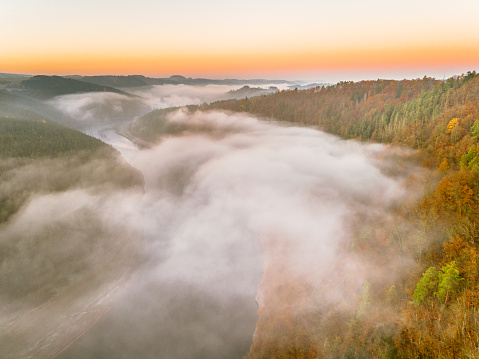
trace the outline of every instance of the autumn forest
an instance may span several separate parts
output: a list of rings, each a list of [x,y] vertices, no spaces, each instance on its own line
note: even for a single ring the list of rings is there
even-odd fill
[[[413,270],[396,282],[383,285],[372,280],[366,283],[357,300],[356,314],[332,313],[338,317],[322,327],[318,335],[309,325],[302,327],[299,323],[312,318],[298,318],[296,323],[283,311],[280,318],[271,315],[259,322],[259,339],[263,331],[265,338],[274,321],[285,321],[285,333],[278,343],[263,345],[258,338],[254,343],[250,357],[303,358],[327,357],[442,358],[476,357],[479,353],[479,255],[479,77],[474,71],[442,81],[425,77],[418,80],[341,82],[333,86],[301,91],[281,91],[272,95],[235,101],[219,102],[203,106],[204,109],[222,109],[255,113],[262,116],[319,128],[347,139],[355,139],[408,147],[417,150],[416,159],[422,166],[433,171],[437,177],[430,184],[426,194],[402,208],[397,208],[396,216],[412,224],[416,229],[401,232],[398,226],[370,242],[354,247],[353,251],[367,252],[373,258],[386,247],[400,257],[406,253],[414,257],[416,264]],[[294,291],[308,290],[291,286],[284,296],[286,301],[295,296]],[[330,328],[342,324],[343,330]]]

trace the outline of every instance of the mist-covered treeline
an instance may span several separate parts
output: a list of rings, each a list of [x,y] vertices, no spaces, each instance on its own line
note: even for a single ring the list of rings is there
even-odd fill
[[[347,310],[335,307],[322,311],[309,302],[314,286],[310,287],[300,280],[278,280],[277,291],[270,291],[259,314],[259,320],[250,357],[400,357],[464,357],[477,355],[479,324],[477,293],[479,289],[478,250],[479,173],[477,164],[479,125],[479,77],[474,72],[442,81],[426,78],[417,80],[345,82],[330,87],[299,91],[280,91],[270,95],[234,101],[223,101],[199,107],[204,111],[217,109],[245,112],[269,118],[307,125],[313,125],[346,138],[402,144],[418,150],[417,157],[424,166],[433,170],[426,185],[426,194],[400,207],[394,213],[391,227],[372,220],[378,227],[358,228],[349,251],[350,255],[363,255],[367,258],[395,258],[402,263],[407,258],[414,261],[403,274],[387,284],[370,273],[357,295],[357,301]],[[156,132],[171,129],[175,122],[171,114],[159,111],[146,116],[130,126],[131,133],[145,140],[153,139]],[[268,301],[280,303],[282,309],[268,311]],[[268,288],[268,270],[261,284]],[[304,309],[298,316],[298,308]]]

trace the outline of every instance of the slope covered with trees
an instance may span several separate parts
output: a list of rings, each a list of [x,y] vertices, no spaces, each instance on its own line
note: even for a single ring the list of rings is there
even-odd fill
[[[385,287],[366,282],[355,315],[343,319],[344,330],[332,336],[323,333],[334,332],[325,327],[322,334],[306,330],[306,337],[324,357],[400,357],[445,358],[474,357],[479,355],[479,269],[478,265],[479,237],[479,168],[477,164],[479,125],[479,78],[474,71],[465,75],[451,78],[443,82],[427,78],[409,81],[368,81],[357,83],[340,83],[334,86],[306,91],[285,91],[262,97],[245,100],[216,103],[205,108],[250,112],[264,116],[307,125],[314,125],[345,138],[354,138],[369,141],[403,144],[419,150],[424,165],[438,170],[442,175],[436,186],[414,206],[404,209],[402,216],[413,222],[418,231],[411,238],[399,233],[401,250],[409,252],[416,259],[417,269],[401,282]],[[316,352],[307,346],[298,357],[314,357]],[[291,334],[299,333],[299,329],[293,329]],[[251,356],[256,357],[254,350],[254,344]]]
[[[115,149],[93,137],[44,119],[20,119],[12,117],[0,117],[0,300],[3,304],[0,310],[6,321],[12,313],[20,314],[27,308],[37,305],[87,280],[96,281],[100,273],[115,276],[113,268],[118,265],[122,270],[135,264],[134,246],[141,239],[132,237],[132,233],[116,233],[117,229],[106,228],[91,206],[79,205],[74,211],[55,214],[55,206],[48,203],[52,200],[64,201],[63,196],[86,198],[96,193],[106,196],[119,190],[142,191],[143,181],[141,174],[126,163]],[[32,204],[41,205],[41,210],[34,215],[29,212]]]
[[[474,71],[442,81],[429,78],[399,81],[385,80],[339,83],[333,86],[306,90],[278,91],[273,94],[246,99],[223,101],[199,106],[200,110],[223,110],[252,113],[267,118],[320,128],[343,138],[402,145],[415,149],[423,166],[433,170],[435,174],[426,194],[418,200],[397,208],[391,225],[380,223],[368,231],[358,226],[350,248],[352,253],[385,265],[384,258],[405,262],[408,257],[415,263],[405,265],[409,270],[387,282],[379,280],[372,273],[356,297],[356,305],[348,310],[333,308],[316,308],[309,301],[312,290],[297,280],[285,277],[277,284],[278,291],[265,298],[266,303],[260,310],[257,328],[249,358],[413,358],[454,358],[479,356],[479,143],[479,77]],[[158,131],[165,131],[167,111],[156,111],[142,118],[129,128],[132,134],[146,141],[153,141]],[[276,306],[279,310],[268,310],[268,300]],[[266,269],[264,281],[270,274]]]

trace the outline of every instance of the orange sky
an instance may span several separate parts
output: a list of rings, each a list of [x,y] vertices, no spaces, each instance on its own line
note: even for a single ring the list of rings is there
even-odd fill
[[[355,79],[393,75],[399,78],[414,77],[418,74],[433,76],[449,75],[479,68],[479,1],[457,0],[453,3],[440,0],[411,0],[393,1],[365,0],[361,2],[349,0],[338,0],[332,4],[314,0],[276,1],[271,0],[234,2],[179,0],[173,4],[163,4],[150,0],[97,1],[87,0],[76,4],[59,2],[52,0],[17,0],[5,4],[6,15],[0,25],[0,30],[5,36],[0,37],[0,72],[40,74],[142,74],[152,76],[168,76],[174,74],[196,77],[290,77],[335,80],[342,76],[354,75]]]
[[[140,73],[148,75],[189,74],[196,76],[213,76],[233,74],[279,74],[293,72],[321,72],[346,70],[355,71],[374,69],[382,70],[393,69],[403,69],[406,73],[409,69],[430,67],[432,69],[464,66],[469,69],[474,69],[479,63],[479,47],[467,46],[425,48],[415,47],[407,48],[347,49],[340,51],[329,51],[282,53],[234,54],[182,54],[178,55],[144,54],[131,55],[119,54],[40,54],[18,58],[14,56],[3,58],[1,72],[57,74],[129,74]]]

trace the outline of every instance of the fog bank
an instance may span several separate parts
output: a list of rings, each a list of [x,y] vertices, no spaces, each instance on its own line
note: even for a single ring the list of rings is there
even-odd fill
[[[276,123],[262,121],[252,116],[217,112],[189,114],[185,109],[171,114],[168,121],[183,125],[177,134],[163,136],[158,144],[149,150],[122,152],[127,161],[142,172],[145,178],[145,194],[135,224],[141,223],[145,241],[143,265],[134,278],[128,295],[101,321],[99,325],[63,354],[62,358],[113,357],[173,358],[242,358],[251,346],[256,319],[256,299],[261,308],[268,304],[270,311],[283,310],[284,303],[273,303],[270,294],[277,294],[277,288],[293,280],[314,289],[305,299],[307,304],[325,308],[333,303],[346,308],[352,305],[358,291],[371,274],[394,276],[398,266],[394,261],[378,268],[375,262],[347,253],[359,223],[390,222],[390,213],[406,196],[405,177],[392,177],[388,160],[391,151],[380,145],[367,145],[352,141],[344,141],[313,129],[281,126]]]
[[[165,131],[149,149],[141,149],[114,130],[153,109],[214,101],[237,87],[168,85],[128,89],[134,96],[98,92],[54,97],[49,103],[69,116],[74,127],[114,145],[129,164],[140,171],[145,181],[144,189],[126,186],[129,174],[122,181],[117,163],[77,156],[23,163],[0,163],[5,169],[0,187],[1,200],[18,192],[13,204],[22,208],[0,227],[0,246],[7,255],[0,264],[7,295],[0,296],[4,320],[0,321],[0,342],[14,358],[33,356],[42,358],[61,351],[60,358],[242,358],[252,348],[256,350],[259,336],[267,333],[272,344],[284,334],[277,326],[299,322],[304,330],[320,331],[328,313],[338,312],[354,318],[363,285],[369,281],[387,286],[414,264],[402,249],[380,247],[398,227],[407,236],[409,225],[395,215],[398,207],[414,194],[408,175],[418,172],[401,162],[405,152],[380,145],[341,140],[312,128],[290,126],[244,114],[177,110],[158,120],[167,122],[154,131]],[[35,288],[44,288],[48,304],[40,307],[24,298],[32,293],[40,298]],[[310,312],[319,320],[309,324]]]

